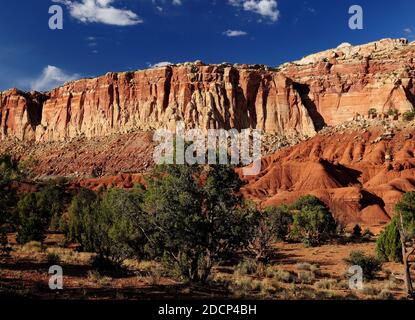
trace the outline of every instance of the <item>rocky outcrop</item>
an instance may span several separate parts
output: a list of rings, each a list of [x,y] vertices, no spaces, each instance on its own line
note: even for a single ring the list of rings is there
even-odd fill
[[[281,72],[294,81],[308,109],[313,110],[315,119],[320,124],[336,125],[357,117],[367,117],[370,109],[376,110],[377,114],[380,118],[392,110],[395,114],[401,114],[413,108],[415,93],[414,85],[415,75],[415,43],[409,44],[406,39],[385,39],[379,41],[360,46],[352,46],[348,44],[342,44],[338,48],[311,55],[293,63],[283,65]]]
[[[379,117],[391,110],[397,115],[411,109],[415,102],[415,88],[413,83],[415,76],[414,45],[402,39],[387,39],[361,46],[342,45],[337,48],[309,56],[299,61],[285,64],[276,70],[257,65],[205,65],[199,62],[168,66],[140,71],[123,73],[109,73],[101,77],[70,82],[47,93],[24,93],[13,89],[0,94],[0,129],[2,138],[16,138],[21,140],[54,141],[70,139],[81,136],[90,137],[102,136],[114,133],[124,133],[134,130],[150,130],[160,128],[174,128],[176,121],[183,120],[189,128],[199,127],[205,130],[212,128],[257,128],[269,133],[310,136],[326,124],[334,125],[360,117],[367,117],[370,109],[374,109]]]
[[[161,128],[174,129],[176,121],[184,121],[189,128],[199,127],[205,130],[219,128],[230,129],[258,128],[267,132],[291,134],[315,135],[315,128],[311,118],[292,82],[281,74],[269,71],[265,67],[255,66],[242,66],[236,67],[228,65],[208,66],[199,63],[170,66],[128,73],[109,73],[99,78],[74,81],[45,94],[33,93],[27,94],[14,90],[3,93],[0,101],[2,137],[16,137],[20,139],[33,139],[39,141],[50,141],[63,140],[81,136],[91,137],[107,135],[113,133],[125,133],[132,130],[151,130]]]

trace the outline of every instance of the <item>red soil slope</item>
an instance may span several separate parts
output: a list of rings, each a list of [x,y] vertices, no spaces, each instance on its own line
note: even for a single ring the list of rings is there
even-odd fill
[[[393,208],[404,192],[415,190],[415,160],[414,156],[415,148],[415,129],[410,127],[392,130],[381,127],[375,127],[371,129],[357,129],[338,132],[332,130],[292,147],[280,151],[270,156],[263,158],[261,173],[256,176],[244,178],[247,183],[242,192],[245,196],[260,202],[262,206],[279,205],[283,203],[291,203],[302,195],[311,194],[317,196],[329,206],[336,218],[345,223],[364,223],[369,225],[386,223],[394,213]]]

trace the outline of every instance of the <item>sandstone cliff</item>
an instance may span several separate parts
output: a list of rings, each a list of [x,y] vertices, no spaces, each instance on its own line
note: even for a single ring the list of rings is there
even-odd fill
[[[206,66],[201,64],[184,64],[128,73],[110,73],[98,78],[75,81],[44,94],[34,93],[24,93],[14,90],[3,92],[0,96],[0,112],[2,137],[15,137],[22,140],[53,141],[77,137],[82,135],[88,137],[100,136],[115,133],[125,133],[134,129],[149,130],[161,128],[174,128],[176,121],[183,120],[189,128],[197,127],[204,129],[227,128],[255,128],[274,133],[314,135],[315,131],[313,122],[291,80],[278,73],[269,71],[263,67]]]
[[[403,40],[387,39],[357,47],[344,44],[335,49],[312,55],[294,63],[286,64],[275,70],[256,65],[205,65],[200,62],[183,64],[126,73],[109,73],[102,77],[74,81],[46,93],[25,93],[14,89],[0,93],[0,129],[2,138],[16,138],[20,140],[53,141],[64,140],[82,136],[88,137],[103,136],[113,133],[124,133],[134,130],[150,130],[160,128],[173,128],[177,120],[184,120],[188,127],[215,128],[259,128],[267,132],[287,135],[296,134],[311,136],[325,124],[335,125],[359,116],[367,116],[369,109],[375,108],[380,115],[392,109],[400,113],[410,110],[415,102],[415,90],[413,84],[415,76],[415,45]]]
[[[375,109],[379,115],[387,113],[391,110],[395,110],[401,114],[412,109],[415,102],[415,91],[414,87],[415,73],[415,43],[410,43],[405,39],[386,39],[360,46],[352,46],[348,44],[342,44],[338,48],[311,55],[293,63],[289,63],[282,66],[282,73],[297,83],[296,87],[300,93],[303,101],[314,117],[315,122],[320,124],[336,125],[360,115],[367,117],[370,109]]]

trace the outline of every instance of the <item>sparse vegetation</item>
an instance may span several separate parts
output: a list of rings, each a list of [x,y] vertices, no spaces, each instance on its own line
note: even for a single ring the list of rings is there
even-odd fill
[[[408,121],[409,122],[414,120],[415,118],[415,110],[409,110],[411,111],[406,111],[403,115],[403,119],[404,121]]]
[[[371,108],[370,110],[369,108],[368,114],[369,118],[376,118],[378,114],[378,113],[376,108]]]
[[[47,257],[47,261],[48,265],[59,265],[61,261],[60,256],[56,253],[48,253]]]
[[[363,277],[368,280],[370,280],[374,279],[377,273],[377,272],[381,270],[382,263],[376,258],[374,257],[365,255],[365,253],[361,251],[352,251],[347,259],[345,259],[346,263],[347,263],[351,266],[355,266],[356,265],[361,267],[363,271]]]
[[[399,114],[399,111],[395,108],[389,108],[387,112],[388,116],[395,117]]]
[[[246,259],[242,261],[235,267],[235,274],[243,276],[248,275],[252,275],[257,273],[258,269],[258,263],[256,260],[252,259]]]
[[[0,226],[0,254],[4,256],[8,256],[9,255],[11,250],[12,250],[9,244],[6,228]]]
[[[163,166],[154,171],[144,187],[140,186],[128,191],[114,189],[95,191],[83,189],[71,191],[74,195],[71,201],[64,181],[41,184],[37,191],[22,196],[16,211],[20,215],[17,221],[17,237],[22,246],[18,246],[11,256],[21,255],[29,259],[37,259],[43,264],[54,265],[67,264],[83,266],[88,268],[83,274],[82,286],[108,289],[114,280],[106,275],[117,278],[117,284],[124,277],[129,281],[161,290],[168,282],[183,285],[183,294],[190,294],[192,282],[202,282],[206,288],[212,286],[217,290],[229,290],[236,297],[271,299],[330,299],[354,295],[349,290],[347,281],[327,278],[331,276],[325,265],[323,274],[315,259],[325,249],[325,257],[333,253],[326,246],[319,248],[307,248],[325,244],[337,235],[337,225],[327,207],[317,198],[310,196],[303,197],[290,206],[271,207],[264,210],[244,201],[238,192],[242,182],[231,167]],[[393,277],[390,273],[380,287],[378,277],[373,286],[358,295],[372,299],[391,299],[400,284],[388,285]],[[380,269],[373,257],[352,253],[347,262],[361,265],[368,280],[373,278]],[[303,259],[286,264],[279,261],[279,250],[283,250],[284,246],[295,246],[296,250],[312,250],[313,259]],[[7,248],[7,231],[14,228],[8,223],[13,220],[13,204],[6,219],[2,217],[0,244]],[[354,236],[360,239],[373,234],[357,225],[354,229]],[[50,239],[59,234],[53,248],[49,246]],[[407,212],[411,202],[400,208]],[[58,233],[51,231],[63,230],[65,238]],[[360,241],[356,241],[353,245],[366,246]],[[122,291],[117,293],[117,297],[125,295]],[[305,247],[297,242],[304,242]]]
[[[26,195],[17,204],[20,227],[18,234],[17,239],[18,243],[24,243],[32,241],[44,241],[45,233],[50,226],[52,221],[53,222],[57,224],[65,208],[66,196],[62,186],[50,182],[39,191],[35,193],[30,193]]]
[[[298,281],[303,284],[310,284],[315,281],[316,276],[314,272],[312,271],[308,271],[302,270],[297,273],[297,275]]]
[[[356,238],[360,238],[362,235],[362,229],[357,223],[353,229],[353,231],[352,236]]]
[[[314,196],[306,196],[296,201],[290,208],[294,213],[294,220],[291,235],[293,238],[301,240],[304,244],[312,246],[318,246],[325,242],[334,236],[336,232],[336,223],[333,217],[324,203]]]

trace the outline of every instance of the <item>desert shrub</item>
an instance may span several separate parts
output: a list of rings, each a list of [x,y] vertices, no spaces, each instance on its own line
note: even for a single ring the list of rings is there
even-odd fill
[[[35,193],[26,194],[17,204],[20,228],[18,232],[17,239],[18,243],[25,243],[31,241],[43,241],[45,237],[45,233],[53,220],[59,221],[59,219],[65,209],[67,196],[62,185],[55,184],[54,182],[48,182],[41,190]]]
[[[395,211],[402,216],[403,225],[405,234],[406,240],[413,239],[415,236],[415,192],[408,192],[404,194],[403,199],[397,203],[395,207]]]
[[[394,217],[384,231],[381,233],[376,242],[376,251],[377,257],[383,261],[387,261],[402,262],[402,249],[399,228],[398,226],[399,222],[398,217]]]
[[[277,207],[269,207],[264,210],[268,215],[270,220],[273,227],[273,231],[277,240],[284,241],[286,240],[290,230],[290,226],[291,226],[293,222],[293,218],[288,207],[284,205]]]
[[[238,296],[242,297],[246,297],[251,295],[253,290],[254,291],[260,288],[259,281],[256,281],[249,277],[245,276],[241,276],[234,279],[234,281],[230,284],[230,288],[233,293]]]
[[[47,226],[52,230],[60,230],[61,223],[60,225],[62,215],[66,209],[70,201],[70,196],[65,190],[66,180],[62,179],[50,180],[36,195],[37,199],[37,204],[40,210],[44,210],[48,212],[49,225]]]
[[[409,110],[411,111],[406,111],[403,115],[404,122],[405,121],[413,121],[415,118],[415,110]]]
[[[376,252],[378,257],[384,261],[389,261],[402,262],[402,248],[400,230],[400,215],[402,215],[402,220],[406,239],[412,239],[415,235],[415,192],[408,192],[403,197],[395,206],[395,210],[398,214],[394,217],[386,228],[379,237],[376,244]]]
[[[111,264],[120,264],[124,259],[141,256],[144,250],[144,235],[139,225],[143,216],[141,209],[142,194],[140,189],[134,192],[130,192],[114,189],[106,193],[100,198],[93,192],[88,190],[82,189],[73,199],[69,209],[68,224],[68,239],[75,241],[81,245],[82,250],[95,252],[102,261],[109,260]]]
[[[361,289],[362,294],[369,296],[377,296],[380,292],[378,288],[373,285],[365,285],[362,290]]]
[[[106,286],[110,285],[112,280],[110,277],[106,276],[102,276],[99,271],[95,270],[89,270],[87,276],[88,280],[94,283],[98,284],[102,286]]]
[[[31,241],[37,241],[42,242],[45,237],[45,232],[49,223],[49,214],[37,205],[37,199],[35,193],[29,193],[20,200],[18,204],[19,221],[20,227],[16,239],[18,243],[22,244],[27,243]]]
[[[387,112],[388,115],[391,116],[396,116],[400,113],[399,112],[398,110],[394,108],[390,108]]]
[[[148,188],[145,196],[144,209],[148,215],[148,223],[143,227],[148,237],[147,250],[153,257],[164,257],[164,263],[171,268],[176,268],[186,280],[206,282],[213,265],[227,258],[248,243],[253,219],[251,210],[247,210],[241,196],[237,194],[241,185],[241,181],[232,167],[219,165],[206,167],[182,165],[173,165],[157,167],[148,181]]]
[[[290,272],[277,268],[269,266],[266,270],[266,276],[269,278],[273,278],[277,280],[278,281],[286,283],[292,282],[294,280],[293,277]]]
[[[250,238],[247,248],[250,254],[252,254],[258,262],[267,263],[271,257],[273,252],[272,245],[276,240],[275,232],[273,222],[268,211],[261,212],[260,210],[251,209],[252,212],[251,215],[253,218],[251,225]]]
[[[361,267],[363,271],[363,277],[367,280],[373,280],[377,272],[381,270],[382,263],[375,257],[365,255],[365,253],[361,251],[352,251],[349,256],[345,261],[348,265],[353,266],[357,265]]]
[[[353,229],[352,236],[356,238],[360,238],[362,235],[362,229],[357,223]]]
[[[37,241],[31,241],[26,243],[22,246],[21,251],[29,253],[36,253],[41,252],[43,251],[43,247],[41,242]]]
[[[312,264],[306,263],[298,263],[297,262],[296,267],[299,270],[303,270],[310,271],[312,266],[310,265]]]
[[[22,177],[18,169],[18,163],[9,155],[0,155],[0,228],[4,224],[16,224],[16,214],[15,209],[18,199],[16,191],[11,185],[11,182],[18,180]]]
[[[393,293],[387,288],[383,288],[377,296],[377,299],[380,300],[393,300],[394,298]]]
[[[284,241],[289,232],[289,228],[292,221],[292,217],[287,207],[285,205],[280,207],[271,207],[267,208],[263,211],[255,211],[250,215],[254,218],[251,224],[252,230],[248,247],[249,251],[254,255],[257,260],[266,263],[271,259],[273,252],[272,244],[280,240]]]
[[[367,228],[363,231],[362,238],[362,239],[366,241],[370,241],[374,236],[374,234]]]
[[[304,284],[310,284],[314,281],[316,277],[314,272],[310,271],[309,271],[302,270],[297,273],[297,277],[298,281]]]
[[[280,283],[277,280],[273,279],[263,279],[260,284],[261,288],[260,289],[262,295],[266,297],[271,296],[281,289]]]
[[[90,260],[90,263],[93,269],[99,273],[121,273],[125,271],[125,270],[122,265],[118,260],[113,260],[109,257],[101,255],[102,254],[96,254],[98,255],[93,255]]]
[[[372,108],[370,109],[369,109],[368,113],[369,117],[374,118],[372,117],[376,117],[378,113],[376,108]]]
[[[331,290],[335,288],[336,288],[337,284],[337,280],[335,279],[321,279],[315,283],[316,288],[318,289],[327,290]]]
[[[6,256],[8,256],[12,250],[9,244],[7,233],[7,229],[5,227],[1,227],[0,225],[0,251],[1,255]]]
[[[94,218],[98,205],[98,197],[93,191],[86,189],[81,189],[73,198],[70,206],[68,210],[68,216],[67,237],[69,241],[75,241],[81,245],[81,250],[94,250]]]
[[[301,241],[307,245],[316,246],[320,245],[335,235],[336,231],[336,222],[325,204],[315,197],[310,195],[301,198],[294,203],[290,208],[294,213],[293,227],[291,233],[292,237]]]
[[[234,273],[238,275],[252,275],[257,273],[258,269],[258,263],[256,260],[252,259],[245,259],[245,260],[239,263],[235,268]]]
[[[47,261],[48,265],[59,265],[61,261],[60,256],[56,253],[50,252],[52,253],[48,253],[47,257]]]

